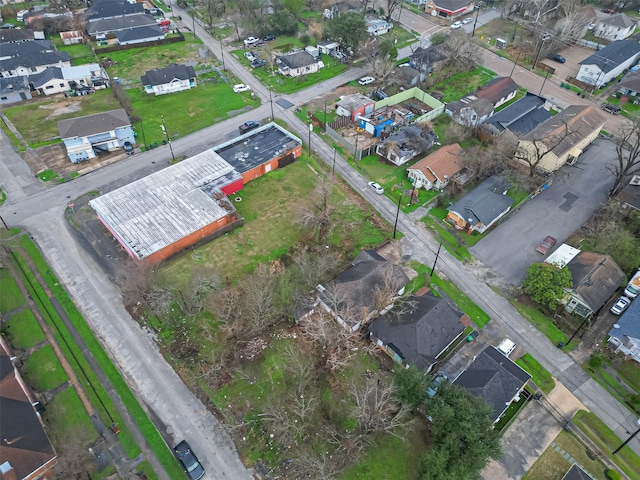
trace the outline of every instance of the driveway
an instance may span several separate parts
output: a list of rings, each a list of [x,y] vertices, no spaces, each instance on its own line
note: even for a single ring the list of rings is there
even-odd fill
[[[573,45],[566,48],[555,51],[565,57],[566,61],[565,63],[559,63],[546,58],[541,58],[541,61],[555,69],[555,76],[563,80],[570,76],[575,77],[580,67],[579,62],[583,60],[594,53],[595,51],[579,45]]]
[[[556,237],[559,245],[564,241],[589,218],[607,200],[607,193],[613,183],[613,177],[604,167],[615,159],[615,145],[610,141],[601,139],[581,156],[577,164],[573,166],[565,165],[554,176],[551,187],[514,212],[510,217],[491,232],[471,249],[471,254],[513,285],[519,285],[525,277],[528,266],[533,263],[542,261],[544,257],[535,251],[537,245],[547,234]]]

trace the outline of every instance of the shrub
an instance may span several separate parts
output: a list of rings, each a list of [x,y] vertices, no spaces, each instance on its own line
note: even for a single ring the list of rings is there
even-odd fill
[[[606,472],[606,475],[609,480],[622,480],[622,476],[617,471],[610,469],[609,468]]]

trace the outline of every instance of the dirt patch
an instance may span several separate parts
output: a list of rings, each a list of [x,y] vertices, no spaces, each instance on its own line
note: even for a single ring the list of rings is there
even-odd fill
[[[40,109],[53,110],[46,118],[46,120],[50,120],[59,116],[67,114],[72,113],[78,112],[82,110],[82,106],[80,101],[56,101],[55,103],[49,104],[44,104],[39,106]]]
[[[479,260],[473,259],[466,263],[467,268],[471,270],[476,276],[478,278],[482,280],[493,288],[499,290],[504,295],[509,296],[513,294],[516,288],[516,287],[507,281],[506,279],[499,275]]]

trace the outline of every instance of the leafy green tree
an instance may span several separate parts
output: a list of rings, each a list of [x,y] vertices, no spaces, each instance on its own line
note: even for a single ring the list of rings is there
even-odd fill
[[[528,268],[526,277],[523,283],[525,293],[529,295],[534,302],[552,309],[556,308],[563,296],[565,289],[572,287],[572,280],[571,273],[566,266],[562,268],[550,263],[534,263]]]
[[[424,401],[426,397],[426,391],[428,383],[427,373],[413,366],[408,368],[397,367],[394,377],[394,388],[396,397],[404,404],[414,409],[421,405]]]
[[[269,31],[277,35],[293,35],[297,33],[298,29],[298,23],[294,15],[286,10],[279,10],[269,17],[268,23],[269,23]]]
[[[325,36],[338,42],[345,47],[349,47],[355,52],[361,43],[368,38],[365,19],[360,14],[352,12],[348,12],[328,21],[325,30]]]
[[[431,432],[434,446],[423,457],[420,469],[420,480],[477,480],[479,473],[491,459],[499,458],[501,451],[499,433],[492,428],[491,407],[482,399],[471,394],[463,388],[453,384],[443,384],[440,388],[437,396],[429,402],[429,413],[432,418]]]
[[[304,9],[306,4],[305,0],[284,0],[284,7],[293,15],[297,18],[299,18],[301,14]]]

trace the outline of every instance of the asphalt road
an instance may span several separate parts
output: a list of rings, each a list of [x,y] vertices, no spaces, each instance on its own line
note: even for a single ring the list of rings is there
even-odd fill
[[[169,156],[168,146],[133,156],[65,184],[42,187],[8,145],[6,137],[1,134],[0,151],[2,155],[1,182],[8,194],[8,200],[0,209],[0,214],[10,226],[22,226],[30,231],[58,276],[64,283],[94,330],[109,352],[135,393],[151,414],[162,435],[173,440],[188,439],[201,458],[210,478],[242,479],[251,477],[240,461],[229,437],[213,415],[192,395],[161,356],[150,334],[140,329],[123,308],[120,294],[88,255],[75,245],[62,214],[69,200],[106,185],[110,188],[126,183],[165,166]],[[507,300],[499,296],[471,271],[444,251],[440,255],[437,271],[448,278],[492,317],[492,328],[498,328],[532,355],[623,439],[634,425],[634,417],[585,373],[571,358],[550,344],[546,338],[517,313]],[[235,133],[238,125],[246,120],[271,116],[268,103],[253,111],[173,142],[175,154],[193,155]],[[401,214],[397,225],[404,234],[403,243],[405,256],[427,264],[433,264],[437,244],[420,225],[414,223],[409,216]],[[396,206],[386,197],[376,195],[366,187],[367,180],[352,169],[338,156],[335,171],[342,176],[390,221],[395,220]],[[229,56],[225,55],[226,64],[265,101],[269,92]],[[293,131],[303,139],[307,139],[307,126],[290,111],[273,104],[276,116],[287,121]],[[333,89],[334,82],[328,80],[324,85],[286,97],[295,103]],[[314,134],[312,143],[317,154],[328,163],[333,159],[333,150]],[[203,35],[198,26],[198,33],[218,56],[217,43]],[[487,62],[502,65],[503,60],[484,51]],[[361,71],[357,70],[334,81],[361,76]],[[553,94],[558,89],[558,99],[565,91],[548,84]],[[635,439],[630,446],[640,454],[640,447]],[[533,74],[524,71],[521,78],[528,79]]]

